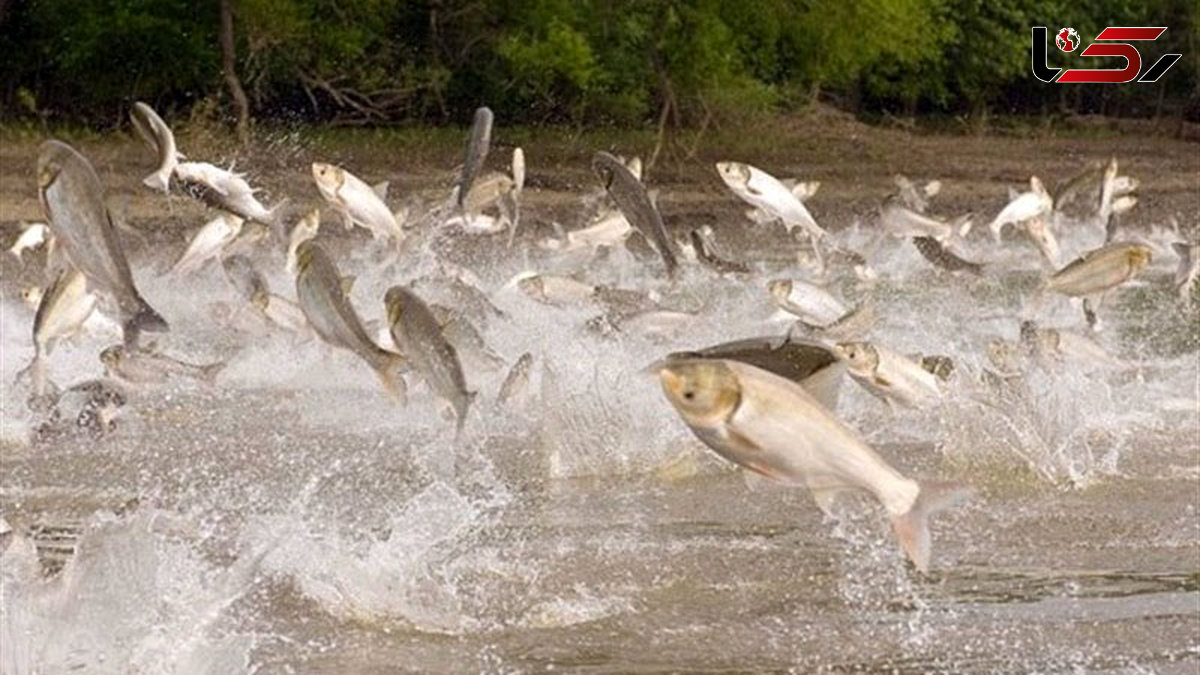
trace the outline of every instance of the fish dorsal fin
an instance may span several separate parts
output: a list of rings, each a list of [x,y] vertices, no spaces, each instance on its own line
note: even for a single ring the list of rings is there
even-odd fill
[[[385,180],[372,186],[372,189],[377,196],[382,200],[386,200],[390,182]]]
[[[780,183],[790,191],[794,192],[799,183],[798,179],[790,178],[786,178],[784,179],[780,179]]]
[[[798,182],[790,189],[793,195],[802,202],[814,196],[822,183],[819,181],[807,181],[803,182]]]
[[[1011,201],[1015,200],[1021,193],[1015,189],[1010,186],[1007,188],[1007,192],[1008,200]]]
[[[339,278],[341,290],[344,295],[350,295],[357,278],[353,275],[346,275]]]
[[[398,225],[402,226],[405,225],[409,218],[410,210],[408,206],[404,205],[394,211],[393,215]]]

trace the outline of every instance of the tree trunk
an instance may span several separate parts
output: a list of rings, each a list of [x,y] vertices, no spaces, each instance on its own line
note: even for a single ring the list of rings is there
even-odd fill
[[[220,11],[219,39],[222,63],[222,74],[232,99],[237,117],[236,124],[236,131],[239,142],[244,146],[249,143],[249,103],[245,92],[235,70],[235,46],[233,26],[232,0],[220,0]]]

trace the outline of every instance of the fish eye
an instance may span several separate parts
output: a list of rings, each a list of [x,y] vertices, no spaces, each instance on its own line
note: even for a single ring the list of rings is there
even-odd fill
[[[683,393],[683,397],[687,400],[692,401],[695,397],[695,392],[691,390],[687,390]]]

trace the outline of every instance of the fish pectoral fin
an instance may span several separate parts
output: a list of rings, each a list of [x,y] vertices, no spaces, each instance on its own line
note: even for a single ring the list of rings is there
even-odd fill
[[[382,200],[386,200],[390,182],[388,181],[382,181],[372,186],[373,192]]]
[[[893,387],[893,383],[889,380],[881,375],[876,374],[872,376],[872,382],[877,386],[881,388],[889,389]]]
[[[340,287],[343,294],[349,296],[357,279],[356,275],[345,275],[340,278]]]
[[[845,489],[837,487],[811,487],[810,490],[815,502],[820,510],[828,517],[836,517],[833,508],[838,496]]]

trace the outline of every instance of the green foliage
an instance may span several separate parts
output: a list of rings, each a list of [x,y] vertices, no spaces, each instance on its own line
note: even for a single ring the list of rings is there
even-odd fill
[[[559,121],[637,125],[663,118],[672,125],[694,126],[807,103],[817,95],[858,111],[974,113],[992,109],[1013,112],[1200,113],[1200,4],[1192,0],[856,0],[233,0],[238,70],[257,116],[377,124],[411,119],[466,122],[475,106],[487,103],[506,122]],[[217,37],[219,0],[34,0],[12,3],[1,21],[0,114],[109,122],[120,120],[132,99],[145,99],[166,110],[224,102]],[[1167,25],[1171,29],[1157,44],[1140,46],[1148,63],[1170,50],[1186,57],[1158,84],[1115,87],[1044,85],[1029,76],[1029,27],[1073,25],[1087,41],[1106,25]],[[1052,66],[1082,67],[1081,57],[1050,49]]]

